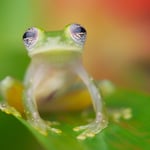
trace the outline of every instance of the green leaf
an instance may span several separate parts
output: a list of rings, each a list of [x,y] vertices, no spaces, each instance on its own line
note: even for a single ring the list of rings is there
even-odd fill
[[[109,124],[107,128],[93,138],[88,138],[82,141],[76,139],[76,137],[79,133],[73,132],[72,128],[85,122],[89,117],[90,119],[93,115],[92,111],[88,111],[89,115],[82,115],[82,112],[78,113],[72,113],[64,114],[66,113],[56,114],[52,114],[49,120],[59,121],[61,125],[55,126],[60,129],[64,132],[62,134],[58,135],[54,133],[51,133],[47,136],[42,135],[29,125],[25,120],[21,118],[17,118],[11,115],[6,114],[0,111],[0,147],[7,150],[10,149],[20,150],[21,149],[32,149],[36,150],[40,149],[49,150],[93,150],[91,149],[97,150],[101,149],[102,150],[138,150],[150,150],[150,112],[149,108],[150,104],[150,96],[134,92],[122,90],[119,90],[111,96],[106,98],[107,107],[116,109],[125,108],[130,108],[132,111],[132,118],[128,120],[121,119],[117,123],[110,118]]]

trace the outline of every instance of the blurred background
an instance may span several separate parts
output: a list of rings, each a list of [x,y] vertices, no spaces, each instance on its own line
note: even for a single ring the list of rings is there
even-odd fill
[[[1,0],[0,3],[0,72],[0,80],[7,75],[10,75],[22,80],[29,61],[27,54],[22,42],[22,35],[27,28],[33,26],[41,27],[46,30],[57,30],[62,28],[69,23],[80,23],[87,29],[88,35],[83,56],[84,64],[89,73],[96,79],[100,80],[105,79],[111,80],[116,85],[131,89],[140,90],[144,92],[150,92],[150,0],[88,0],[84,1],[78,0],[16,0],[11,1],[7,0]]]

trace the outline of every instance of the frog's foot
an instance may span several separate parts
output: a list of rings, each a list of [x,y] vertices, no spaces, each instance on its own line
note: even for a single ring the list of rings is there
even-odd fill
[[[53,132],[59,134],[61,134],[63,132],[59,129],[51,127],[52,125],[56,125],[55,121],[53,124],[53,122],[42,120],[44,119],[38,118],[40,119],[32,119],[27,121],[37,130],[42,134],[44,135],[48,135],[48,131]]]
[[[109,113],[110,119],[111,117],[113,121],[118,122],[122,119],[127,120],[131,119],[132,117],[132,109],[130,108],[121,108],[119,109],[112,109],[108,110],[108,115]]]
[[[21,117],[20,111],[19,113],[14,107],[10,106],[6,103],[0,103],[0,109],[1,111],[7,113],[5,114],[10,114],[16,117]]]
[[[107,118],[101,117],[99,118],[98,118],[94,121],[91,123],[87,125],[76,127],[72,130],[76,131],[80,131],[84,130],[78,137],[77,135],[77,139],[82,140],[86,139],[88,137],[93,137],[105,128],[107,127],[108,122]]]

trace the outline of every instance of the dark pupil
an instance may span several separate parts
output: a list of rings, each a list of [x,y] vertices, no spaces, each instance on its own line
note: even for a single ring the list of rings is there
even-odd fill
[[[29,28],[23,35],[23,39],[25,46],[29,48],[35,44],[37,37],[37,32],[35,28]]]
[[[34,32],[26,32],[25,34],[24,32],[23,39],[29,38],[33,38],[37,36],[36,35]]]
[[[77,33],[85,34],[86,32],[86,31],[83,27],[80,27],[76,28],[74,32]]]

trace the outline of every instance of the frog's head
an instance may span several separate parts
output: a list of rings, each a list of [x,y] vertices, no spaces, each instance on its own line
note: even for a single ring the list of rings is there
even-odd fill
[[[47,32],[38,28],[33,27],[28,29],[24,34],[23,37],[24,44],[26,48],[28,51],[29,56],[32,57],[38,55],[45,55],[60,54],[61,56],[66,54],[68,53],[74,55],[75,53],[79,54],[83,52],[82,51],[86,38],[86,32],[85,28],[78,24],[69,24],[62,30],[57,31],[53,31]]]

